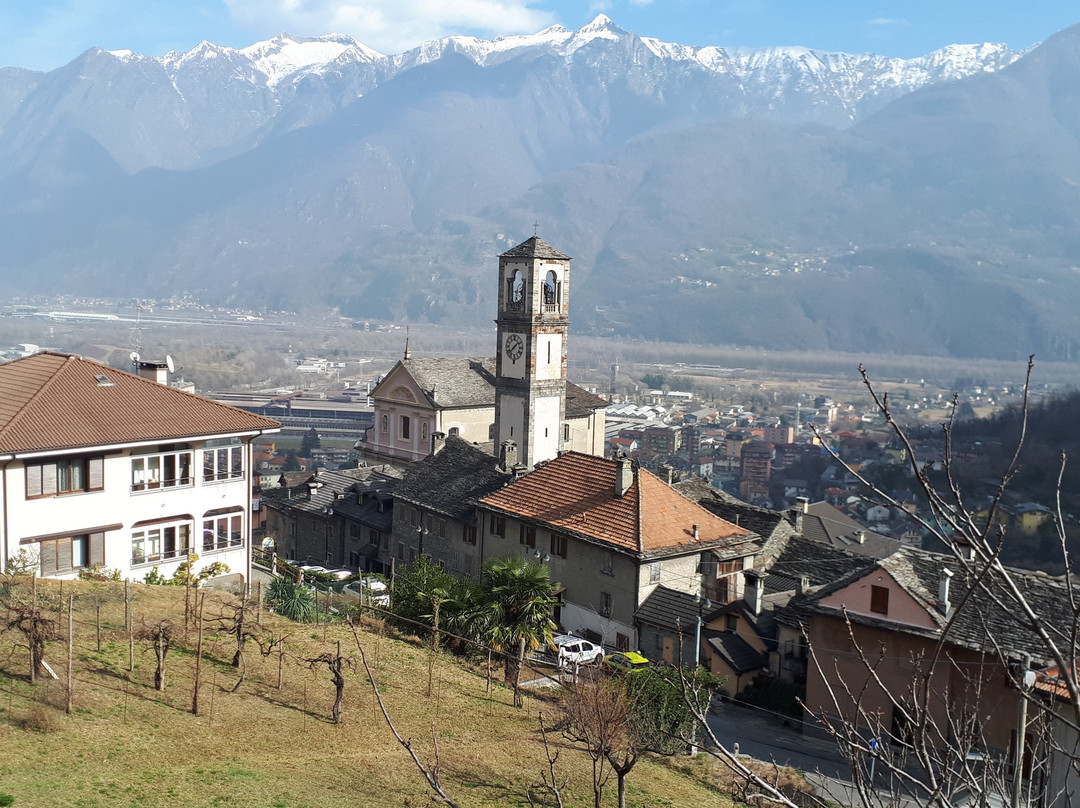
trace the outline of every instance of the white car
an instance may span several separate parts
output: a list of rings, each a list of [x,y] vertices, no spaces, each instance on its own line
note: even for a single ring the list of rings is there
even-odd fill
[[[388,607],[390,603],[390,597],[388,585],[383,581],[373,576],[367,576],[362,579],[362,584],[364,588],[365,601],[372,606]],[[352,581],[343,588],[345,592],[358,596],[360,592],[361,581]]]
[[[552,639],[556,650],[557,667],[573,666],[602,663],[604,656],[603,648],[587,640],[571,635],[558,635]]]

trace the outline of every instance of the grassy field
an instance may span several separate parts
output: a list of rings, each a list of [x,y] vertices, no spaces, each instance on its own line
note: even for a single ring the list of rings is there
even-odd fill
[[[135,628],[167,618],[176,623],[180,639],[167,655],[165,692],[153,689],[155,655],[148,644],[136,642],[134,671],[129,671],[122,584],[63,583],[41,580],[39,589],[57,604],[75,594],[73,714],[66,715],[67,646],[63,639],[49,644],[46,658],[61,679],[28,682],[29,653],[11,630],[0,636],[0,792],[13,796],[16,808],[123,806],[227,806],[239,808],[424,805],[431,795],[405,750],[395,741],[377,707],[351,631],[343,625],[299,625],[263,612],[260,634],[286,637],[280,689],[278,651],[266,657],[249,643],[246,680],[237,693],[230,692],[240,676],[231,663],[236,641],[228,634],[206,631],[199,716],[191,714],[196,632],[183,641],[183,588],[132,585]],[[435,660],[433,695],[428,698],[428,651],[414,638],[392,638],[391,633],[368,625],[358,635],[393,720],[427,763],[434,760],[432,734],[437,737],[446,791],[463,806],[527,806],[529,786],[538,782],[546,764],[539,733],[538,712],[554,723],[555,705],[526,696],[524,709],[513,709],[511,692],[496,684],[488,695],[481,663],[471,668],[448,654]],[[732,802],[715,787],[714,770],[706,763],[643,760],[630,776],[630,806],[730,806]],[[553,733],[560,776],[567,777],[566,806],[592,805],[588,757]],[[325,666],[312,670],[300,660],[334,650],[338,641],[356,667],[346,672],[344,723],[335,725],[328,720],[335,692]],[[207,620],[227,612],[227,595],[210,593],[204,606]],[[97,650],[94,600],[103,597],[101,651]],[[605,792],[605,804],[616,805],[614,780]],[[63,636],[67,629],[67,613],[59,620]]]

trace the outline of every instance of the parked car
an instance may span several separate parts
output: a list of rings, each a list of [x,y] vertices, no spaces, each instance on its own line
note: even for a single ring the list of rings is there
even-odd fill
[[[604,661],[604,650],[599,646],[587,640],[570,635],[558,635],[552,639],[556,650],[556,662],[558,667],[592,664],[598,664]]]
[[[364,586],[364,601],[371,605],[385,608],[390,605],[390,595],[388,585],[379,578],[372,576],[365,576],[361,580],[353,581],[345,585],[343,592],[359,597],[360,587]]]
[[[604,663],[614,672],[622,673],[634,670],[650,667],[652,664],[650,660],[641,654],[633,651],[627,651],[625,652],[615,652],[609,655],[604,658]]]

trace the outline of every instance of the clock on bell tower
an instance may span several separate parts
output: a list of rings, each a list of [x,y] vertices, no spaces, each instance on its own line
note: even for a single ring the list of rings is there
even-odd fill
[[[499,279],[495,397],[495,448],[507,440],[517,443],[519,462],[530,468],[537,463],[557,456],[565,417],[566,379],[566,339],[569,327],[568,308],[570,259],[535,236],[499,256]]]

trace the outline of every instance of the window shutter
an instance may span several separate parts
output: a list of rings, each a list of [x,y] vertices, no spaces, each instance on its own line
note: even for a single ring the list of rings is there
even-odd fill
[[[39,545],[41,575],[51,575],[57,571],[56,544],[55,540],[42,541]]]
[[[72,570],[72,541],[69,537],[65,539],[58,539],[56,542],[57,553],[56,554],[56,566],[57,572],[66,572]]]
[[[89,534],[88,541],[89,545],[88,554],[88,562],[90,566],[94,566],[103,567],[105,562],[104,557],[104,540],[105,534],[101,532]]]
[[[104,461],[104,457],[93,457],[88,459],[88,490],[103,490],[104,486],[103,478],[104,474],[103,465]]]
[[[55,495],[57,492],[57,468],[54,462],[41,464],[41,475],[42,489],[41,493],[44,495]]]
[[[36,497],[42,495],[41,470],[41,464],[30,464],[26,466],[26,497]]]

